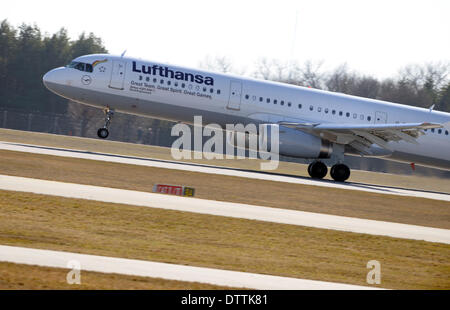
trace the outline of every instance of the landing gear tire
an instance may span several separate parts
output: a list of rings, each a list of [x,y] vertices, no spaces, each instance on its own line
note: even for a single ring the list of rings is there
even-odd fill
[[[308,172],[311,177],[317,179],[321,179],[325,177],[327,173],[328,170],[326,165],[323,163],[318,161],[311,163],[308,167]]]
[[[112,118],[114,114],[114,110],[109,109],[109,107],[108,107],[104,109],[105,117],[105,123],[104,127],[98,129],[97,133],[98,137],[102,139],[106,139],[109,135],[109,131],[108,129]]]
[[[98,137],[104,139],[105,139],[109,136],[109,132],[107,128],[99,128],[97,132]]]
[[[338,182],[342,182],[346,181],[349,177],[350,175],[350,171],[349,167],[343,164],[337,164],[333,166],[332,167],[330,173],[331,177],[336,181]]]

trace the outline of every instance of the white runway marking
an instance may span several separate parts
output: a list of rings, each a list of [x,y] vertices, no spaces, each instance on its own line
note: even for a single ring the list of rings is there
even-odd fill
[[[66,268],[69,261],[78,261],[81,265],[81,283],[83,283],[83,271],[89,271],[166,279],[171,280],[205,283],[222,286],[267,290],[345,290],[378,289],[375,287],[361,286],[338,283],[284,277],[215,269],[172,264],[130,259],[116,258],[57,251],[44,250],[9,246],[0,246],[0,261],[57,268]]]
[[[28,178],[0,175],[0,189],[74,198],[86,199],[107,202],[190,212],[213,215],[295,225],[367,234],[428,241],[450,244],[450,230],[412,225],[354,218],[300,211],[210,200],[175,196],[119,189],[86,185],[59,182]]]
[[[0,141],[0,149],[7,150],[49,155],[93,160],[136,165],[196,172],[232,176],[274,181],[336,188],[350,190],[356,190],[381,194],[386,194],[424,198],[447,201],[450,201],[450,194],[429,192],[425,191],[412,190],[374,185],[353,183],[339,183],[331,181],[323,181],[300,177],[248,171],[223,167],[175,162],[155,159],[113,154],[97,153],[87,151],[66,149],[33,145],[27,145]]]

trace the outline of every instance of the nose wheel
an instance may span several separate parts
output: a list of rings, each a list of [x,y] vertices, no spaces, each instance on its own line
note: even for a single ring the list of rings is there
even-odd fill
[[[102,139],[106,139],[109,135],[109,131],[108,129],[111,121],[115,111],[108,108],[106,108],[105,110],[104,108],[105,118],[105,124],[103,127],[98,129],[97,133],[98,137]]]
[[[99,128],[97,132],[98,137],[104,139],[105,139],[109,136],[109,132],[107,128]]]

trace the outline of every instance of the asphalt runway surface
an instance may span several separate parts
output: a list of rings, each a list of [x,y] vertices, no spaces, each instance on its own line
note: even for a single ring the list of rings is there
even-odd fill
[[[450,244],[450,230],[413,225],[340,216],[300,211],[211,200],[154,193],[95,186],[20,177],[0,175],[0,189],[72,198],[93,200],[111,203],[118,203],[146,207],[181,211],[221,216],[302,226],[343,231],[408,239],[420,240]]]
[[[169,169],[173,169],[196,172],[240,177],[308,185],[371,192],[382,194],[386,194],[415,197],[425,198],[446,201],[450,201],[450,194],[393,187],[348,182],[343,183],[326,180],[318,180],[297,176],[292,176],[260,171],[253,171],[224,167],[181,162],[121,155],[113,154],[90,152],[89,151],[49,147],[34,145],[5,142],[0,141],[0,149],[14,151],[74,158],[111,162]]]
[[[0,245],[0,261],[21,264],[70,269],[74,266],[80,266],[81,283],[83,271],[89,271],[147,277],[181,281],[206,283],[215,285],[242,288],[266,290],[353,290],[378,289],[376,287],[351,285],[347,284],[276,276],[241,272],[209,268],[197,267],[139,260],[108,257],[75,253],[18,247]]]

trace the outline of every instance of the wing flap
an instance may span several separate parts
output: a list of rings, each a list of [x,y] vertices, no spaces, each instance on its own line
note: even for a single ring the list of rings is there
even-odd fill
[[[323,138],[335,143],[348,144],[355,148],[363,155],[370,153],[369,149],[371,144],[375,144],[392,152],[392,148],[388,143],[393,141],[395,142],[404,141],[409,143],[418,144],[416,140],[420,135],[424,134],[423,130],[435,128],[443,128],[443,124],[424,122],[411,123],[371,124],[346,124],[324,123],[310,123],[280,122],[279,125],[304,131],[321,136]]]

